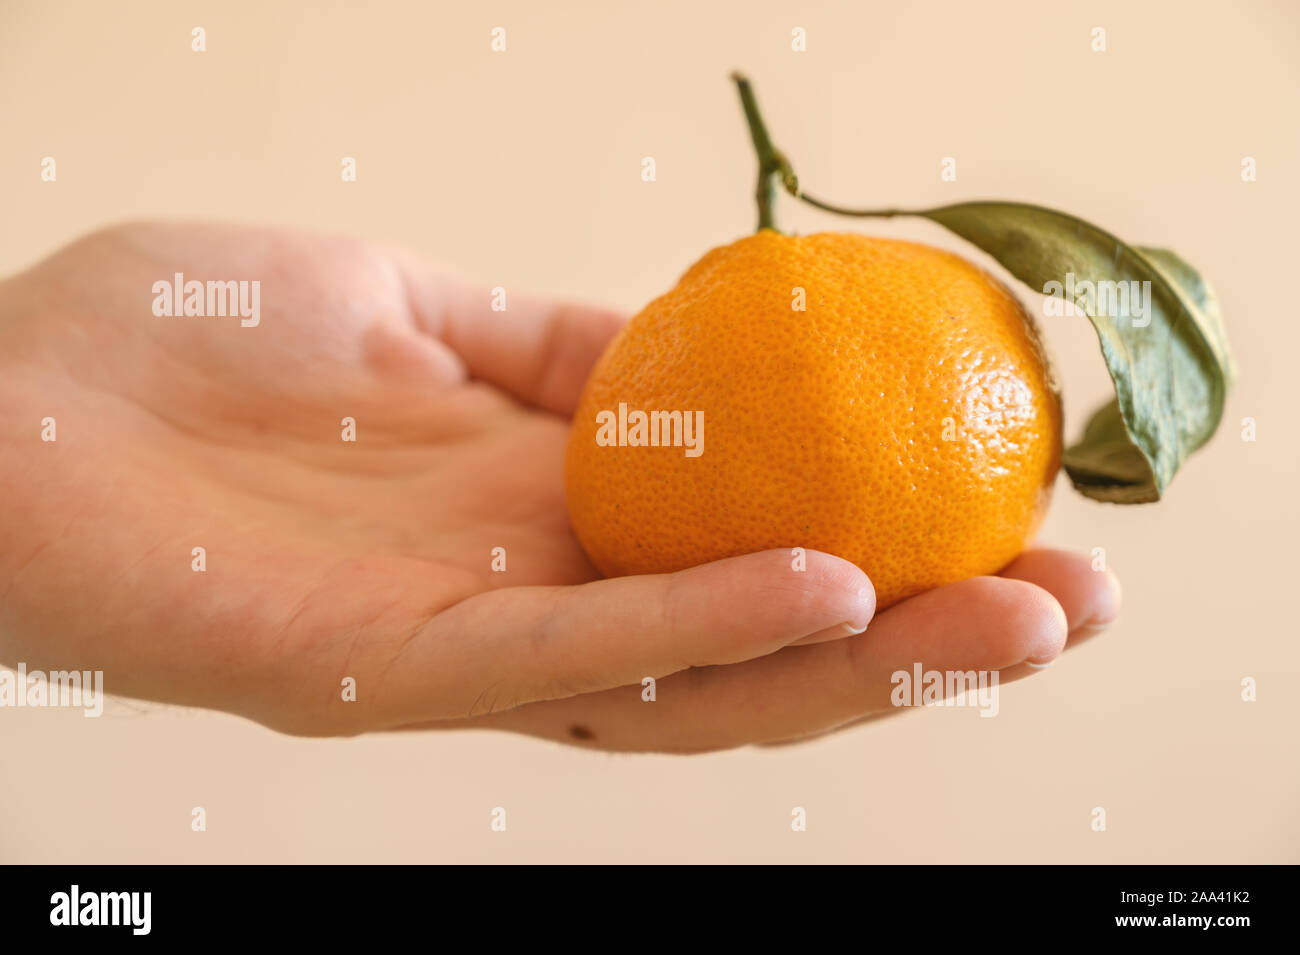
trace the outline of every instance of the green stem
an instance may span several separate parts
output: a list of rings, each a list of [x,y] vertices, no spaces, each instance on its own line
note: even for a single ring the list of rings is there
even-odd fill
[[[793,190],[786,189],[791,195],[814,207],[840,215],[854,217],[877,217],[890,218],[898,216],[909,216],[924,215],[924,211],[917,211],[897,209],[874,209],[854,210],[842,208],[815,198],[801,191],[797,187]]]
[[[840,215],[855,217],[886,217],[924,215],[923,211],[892,209],[851,210],[822,201],[803,192],[791,165],[783,153],[773,145],[760,111],[750,81],[741,73],[733,72],[731,77],[737,86],[744,112],[758,160],[758,178],[755,197],[758,208],[758,230],[769,229],[776,230],[773,212],[775,196],[773,177],[779,177],[783,188],[790,195],[814,207]]]
[[[749,79],[736,71],[731,77],[737,86],[742,105],[758,160],[758,175],[755,197],[758,208],[758,230],[767,229],[776,230],[773,212],[775,191],[772,178],[780,174],[784,184],[793,180],[793,173],[787,160],[773,145],[760,112]]]

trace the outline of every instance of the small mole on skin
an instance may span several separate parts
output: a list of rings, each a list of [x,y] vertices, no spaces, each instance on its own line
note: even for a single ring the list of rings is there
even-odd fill
[[[569,728],[570,736],[578,740],[591,740],[595,738],[595,734],[591,730],[584,726],[580,725],[574,725]]]

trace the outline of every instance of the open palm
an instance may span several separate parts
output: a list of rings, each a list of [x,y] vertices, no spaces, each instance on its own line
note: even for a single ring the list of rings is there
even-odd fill
[[[322,735],[411,727],[494,727],[617,749],[689,751],[796,738],[890,711],[890,674],[920,661],[929,669],[999,669],[1004,682],[1054,658],[1068,639],[1093,633],[1118,613],[1117,585],[1078,556],[1042,550],[1026,554],[997,578],[978,578],[914,597],[877,616],[867,576],[838,557],[810,552],[806,572],[792,573],[789,550],[752,554],[670,575],[600,581],[567,526],[561,466],[570,415],[587,372],[621,321],[605,310],[525,300],[511,292],[505,310],[493,311],[489,294],[437,273],[409,255],[358,241],[232,227],[131,225],[96,233],[0,285],[0,660],[37,669],[103,669],[107,692],[231,711],[289,732]],[[260,282],[260,322],[247,328],[238,317],[159,317],[152,310],[154,284],[177,273],[187,280]],[[642,700],[646,677],[658,679],[653,704]]]

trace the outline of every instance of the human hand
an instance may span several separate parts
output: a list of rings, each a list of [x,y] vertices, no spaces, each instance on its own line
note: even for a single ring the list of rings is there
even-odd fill
[[[836,557],[809,551],[806,572],[793,572],[788,550],[753,554],[668,575],[599,580],[568,528],[561,479],[568,420],[587,372],[621,322],[609,311],[510,298],[506,312],[491,311],[489,295],[428,269],[406,254],[351,240],[233,227],[130,225],[94,234],[0,285],[0,659],[32,669],[103,669],[109,693],[230,711],[293,734],[330,735],[409,727],[506,729],[605,748],[692,751],[797,738],[891,711],[889,674],[922,661],[927,669],[1000,670],[1002,683],[1026,674],[1117,615],[1118,586],[1079,556],[1043,549],[1025,554],[1001,575],[942,587],[888,608],[859,636],[845,634],[871,621],[875,601],[864,573]],[[152,286],[178,272],[193,280],[259,280],[263,307],[255,328],[231,317],[155,317]],[[641,702],[644,677],[658,679],[655,704]],[[56,419],[57,441],[40,440],[46,417]],[[344,418],[356,419],[356,442],[341,440]],[[493,548],[505,548],[506,570],[493,571]],[[191,569],[195,547],[205,548],[206,570]],[[343,699],[342,681],[356,680],[356,702]]]

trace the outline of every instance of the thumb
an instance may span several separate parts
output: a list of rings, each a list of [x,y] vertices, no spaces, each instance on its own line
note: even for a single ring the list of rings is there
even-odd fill
[[[678,573],[614,578],[571,587],[525,587],[496,590],[472,597],[434,616],[385,668],[382,698],[374,701],[379,722],[388,725],[495,712],[523,704],[640,683],[646,677],[659,678],[690,667],[729,664],[760,657],[805,638],[831,639],[863,631],[875,612],[875,592],[866,574],[849,562],[820,552],[807,551],[803,570],[792,569],[790,550],[771,550],[701,565]]]

